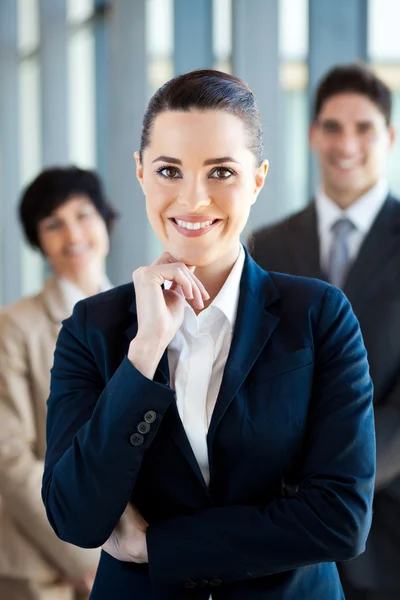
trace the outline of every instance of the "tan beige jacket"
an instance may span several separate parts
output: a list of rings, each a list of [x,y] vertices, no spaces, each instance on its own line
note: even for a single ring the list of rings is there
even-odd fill
[[[57,280],[51,278],[46,285],[44,290],[36,296],[24,299],[0,312],[0,550],[0,577],[25,578],[42,582],[52,582],[62,573],[77,577],[96,567],[100,554],[100,550],[84,550],[61,541],[56,536],[48,523],[41,497],[41,484],[45,452],[46,426],[46,403],[49,393],[50,373],[56,341],[62,320],[68,317],[68,310]]]

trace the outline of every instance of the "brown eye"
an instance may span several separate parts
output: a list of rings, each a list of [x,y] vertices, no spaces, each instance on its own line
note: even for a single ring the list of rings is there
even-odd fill
[[[56,220],[52,221],[43,222],[42,226],[44,231],[54,231],[59,229],[62,227],[62,223],[60,221]]]
[[[234,172],[232,170],[225,167],[218,167],[211,173],[210,177],[216,179],[228,179],[234,176]]]
[[[175,167],[173,167],[167,166],[169,167],[164,167],[160,168],[157,172],[160,176],[165,178],[166,179],[172,179],[181,178],[179,170]]]
[[[326,122],[322,124],[322,126],[323,130],[327,133],[338,133],[340,129],[339,125],[337,123],[331,122]]]

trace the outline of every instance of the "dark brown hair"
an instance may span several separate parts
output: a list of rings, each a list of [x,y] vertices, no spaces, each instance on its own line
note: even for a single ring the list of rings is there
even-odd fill
[[[61,205],[75,195],[85,195],[89,198],[104,220],[109,232],[118,215],[110,205],[105,196],[101,180],[94,171],[84,170],[74,166],[67,167],[56,167],[45,169],[27,186],[22,195],[19,206],[19,215],[22,226],[27,239],[32,246],[40,249],[38,234],[38,226],[40,221],[49,216]]]
[[[187,111],[194,109],[202,111],[213,110],[221,110],[237,116],[244,122],[248,136],[249,147],[255,155],[258,163],[261,163],[263,151],[262,132],[261,120],[255,98],[247,84],[242,80],[229,74],[214,70],[197,70],[176,77],[168,81],[154,94],[149,103],[144,117],[139,155],[142,162],[144,151],[150,142],[151,131],[155,118],[161,113],[167,111]]]
[[[340,65],[333,68],[323,77],[316,91],[315,100],[313,111],[313,117],[314,121],[318,118],[324,103],[330,98],[336,95],[344,93],[356,93],[366,96],[370,101],[374,103],[384,116],[387,125],[391,123],[392,109],[392,104],[391,91],[385,83],[375,75],[371,69],[366,65],[362,63],[355,63],[348,65]]]

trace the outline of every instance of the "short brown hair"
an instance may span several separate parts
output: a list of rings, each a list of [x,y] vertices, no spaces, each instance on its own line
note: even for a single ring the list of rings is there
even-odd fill
[[[368,66],[362,63],[355,63],[348,65],[339,65],[328,71],[319,84],[316,91],[313,112],[313,121],[317,120],[324,103],[330,98],[339,94],[346,93],[356,93],[366,96],[370,101],[374,103],[384,116],[387,125],[390,125],[392,114],[392,102],[391,91],[387,85],[379,78],[375,74]]]
[[[22,195],[19,206],[20,221],[27,239],[33,247],[40,249],[38,232],[40,221],[45,218],[74,195],[87,195],[105,222],[109,233],[118,215],[111,206],[105,195],[102,183],[98,175],[94,171],[81,169],[75,166],[65,166],[48,168],[44,170],[27,186]]]
[[[244,123],[249,141],[249,147],[255,155],[258,163],[261,163],[263,150],[262,125],[259,112],[254,95],[246,83],[238,77],[215,70],[206,69],[194,71],[175,77],[164,84],[151,98],[144,116],[139,156],[142,161],[144,151],[150,142],[151,129],[156,117],[164,111],[188,111],[194,108],[201,111],[212,110],[221,110],[239,117]]]

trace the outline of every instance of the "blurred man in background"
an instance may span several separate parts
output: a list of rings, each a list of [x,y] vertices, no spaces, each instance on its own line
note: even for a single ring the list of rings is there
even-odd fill
[[[310,144],[319,161],[321,181],[313,201],[303,210],[279,223],[257,231],[251,241],[253,256],[264,269],[328,280],[345,291],[359,320],[368,352],[372,378],[374,382],[377,447],[377,471],[373,523],[365,554],[339,567],[347,600],[392,600],[400,598],[400,202],[390,193],[385,175],[388,156],[395,139],[395,133],[391,123],[391,93],[387,86],[365,66],[357,64],[333,68],[322,80],[317,90],[310,133]]]

